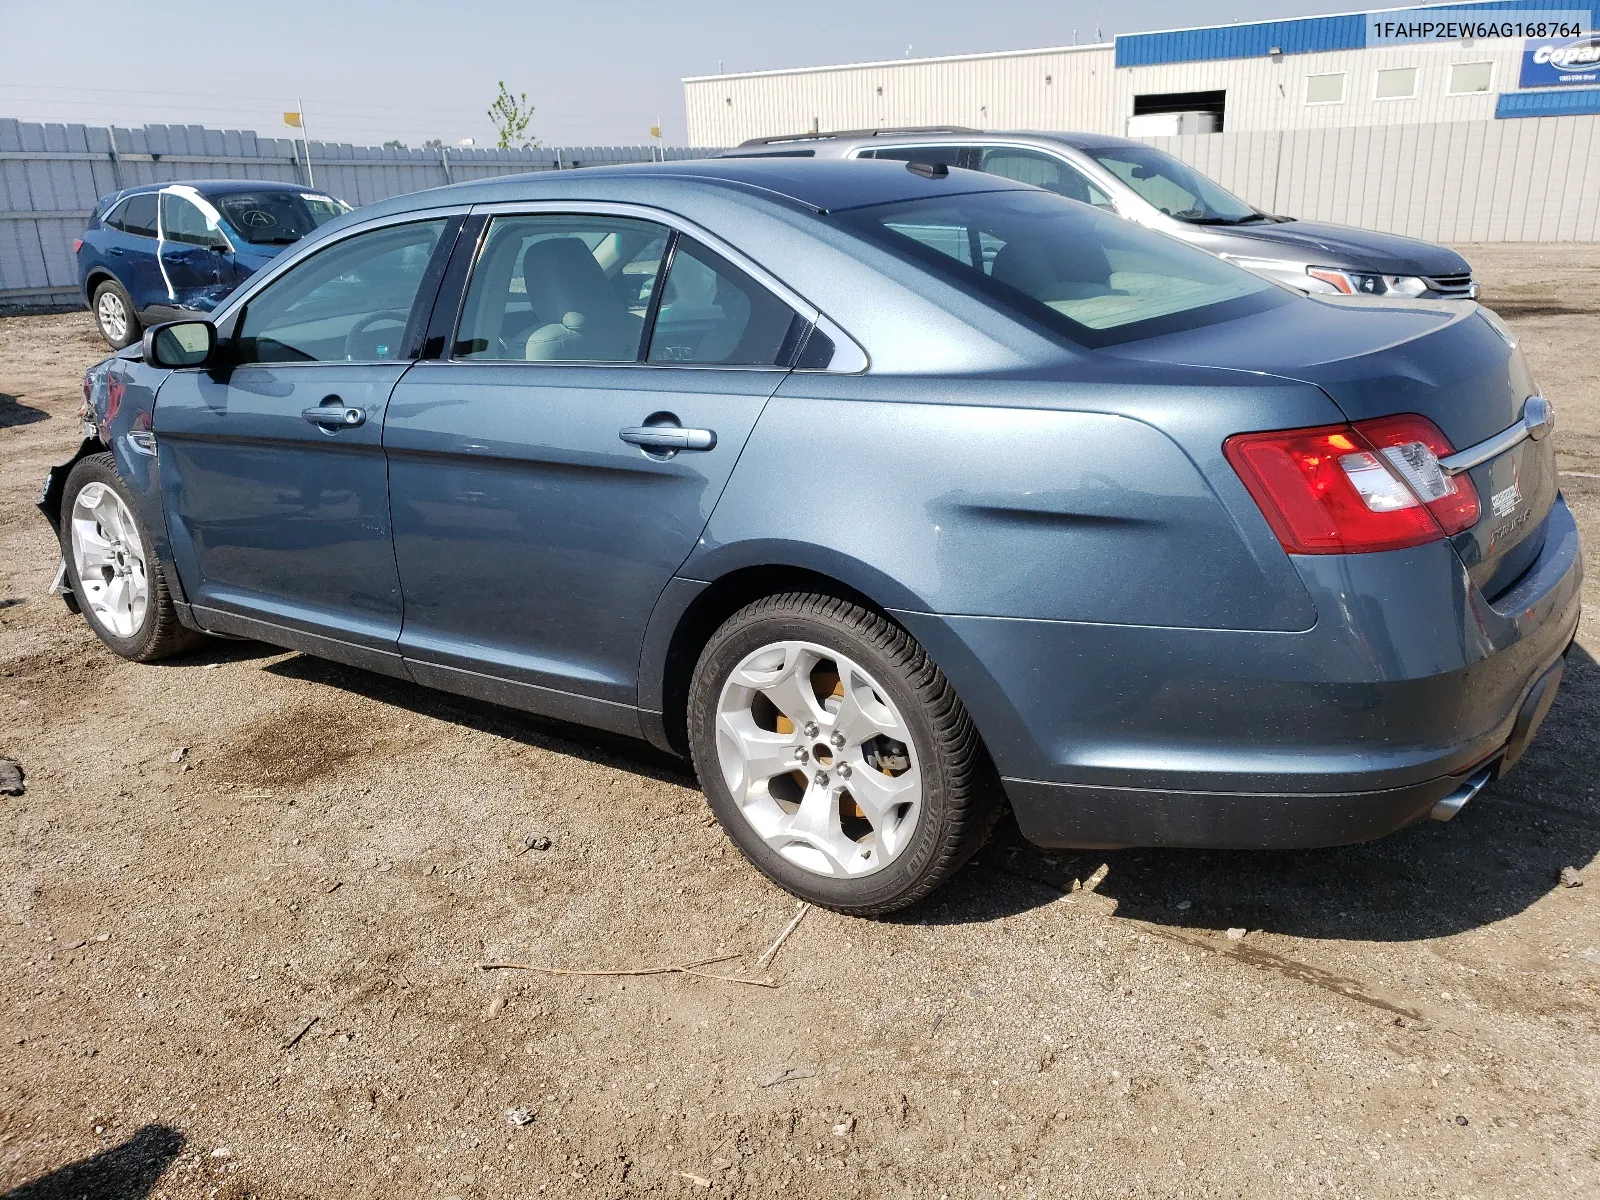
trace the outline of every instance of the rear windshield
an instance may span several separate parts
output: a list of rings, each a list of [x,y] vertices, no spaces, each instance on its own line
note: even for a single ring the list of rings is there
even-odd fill
[[[995,301],[1012,312],[1084,345],[1099,346],[1214,323],[1290,302],[1290,293],[1256,276],[1174,240],[1079,203],[1037,190],[975,193],[854,209],[838,215],[845,223],[877,243]]]
[[[209,197],[230,226],[245,240],[253,244],[284,245],[294,242],[334,218],[352,210],[340,201],[319,193],[271,190],[260,192],[242,192]]]

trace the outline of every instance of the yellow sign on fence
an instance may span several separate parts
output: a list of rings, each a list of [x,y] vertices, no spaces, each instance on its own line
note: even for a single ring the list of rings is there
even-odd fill
[[[302,115],[298,112],[283,112],[283,118],[285,125],[296,128],[302,128]]]

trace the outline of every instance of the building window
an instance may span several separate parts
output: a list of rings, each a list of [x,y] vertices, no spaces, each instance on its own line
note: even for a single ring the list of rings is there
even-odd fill
[[[1489,61],[1454,63],[1450,68],[1448,94],[1456,95],[1488,93],[1491,89],[1493,77],[1493,62]]]
[[[1309,105],[1338,104],[1344,102],[1345,72],[1306,76],[1305,103]]]
[[[1375,100],[1387,100],[1414,98],[1417,94],[1418,67],[1404,67],[1376,71]]]

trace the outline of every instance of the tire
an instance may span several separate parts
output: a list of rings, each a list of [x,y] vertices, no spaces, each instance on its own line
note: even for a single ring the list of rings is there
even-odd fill
[[[95,288],[91,300],[91,310],[96,326],[104,340],[114,349],[121,349],[140,339],[143,331],[130,296],[124,287],[114,279],[106,279]]]
[[[84,618],[101,641],[116,654],[133,661],[152,662],[198,645],[202,636],[180,625],[150,533],[138,516],[126,483],[119,477],[112,454],[99,453],[79,460],[69,474],[64,489],[61,522],[61,551],[67,566],[67,578]],[[122,599],[137,594],[142,588],[143,602]],[[83,573],[91,575],[86,585]]]
[[[714,633],[698,659],[688,698],[689,739],[694,766],[714,814],[741,851],[772,881],[803,900],[851,915],[877,918],[915,904],[947,881],[982,846],[1001,808],[997,782],[973,723],[949,681],[910,635],[884,617],[839,597],[793,592],[756,601],[733,615]]]

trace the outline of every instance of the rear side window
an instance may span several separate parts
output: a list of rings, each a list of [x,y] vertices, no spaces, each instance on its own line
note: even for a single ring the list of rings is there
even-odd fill
[[[454,348],[453,357],[470,360],[636,362],[641,352],[646,319],[670,233],[663,225],[621,217],[543,215],[496,218],[491,224],[473,271]]]
[[[446,222],[437,220],[382,228],[345,239],[295,265],[251,299],[243,315],[236,341],[241,362],[259,363],[392,361],[402,357],[405,330],[427,267]]]
[[[843,212],[838,218],[865,237],[994,302],[1018,316],[1086,345],[1103,345],[1216,322],[1291,301],[1288,293],[1256,276],[1171,239],[1083,205],[1036,191],[973,193],[869,207]]]
[[[106,224],[132,235],[153,238],[157,236],[157,196],[153,193],[142,193],[130,197],[115,209],[106,220]]]
[[[978,168],[984,172],[1045,189],[1074,200],[1109,209],[1114,207],[1111,197],[1074,167],[1060,159],[1040,151],[1017,147],[991,147],[982,150]]]
[[[680,236],[673,254],[651,340],[648,361],[655,363],[712,364],[731,366],[787,366],[807,325],[789,306],[726,259],[687,236]]]
[[[873,157],[886,160],[923,163],[933,165],[943,165],[954,168],[977,169],[979,153],[976,149],[969,147],[923,145],[919,146],[879,149],[875,152],[870,150],[863,152],[862,157]]]

